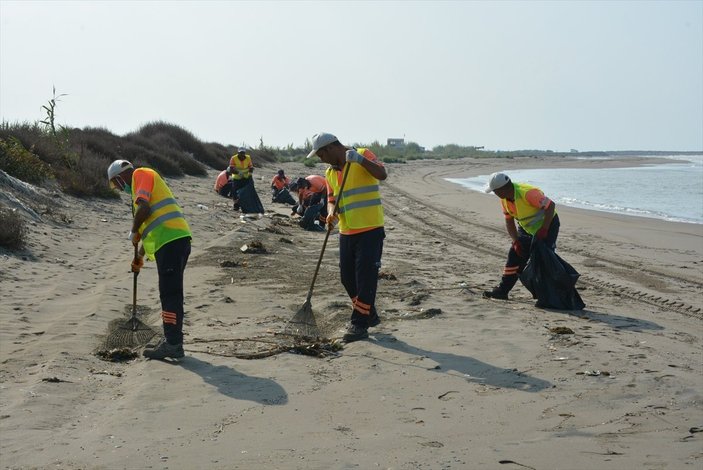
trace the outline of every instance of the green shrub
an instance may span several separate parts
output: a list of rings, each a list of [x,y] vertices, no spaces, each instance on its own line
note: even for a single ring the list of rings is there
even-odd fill
[[[31,152],[25,148],[19,140],[10,136],[7,140],[0,139],[0,168],[12,176],[24,181],[34,184],[41,184],[45,179],[54,177],[51,167]]]
[[[106,171],[109,164],[110,160],[101,155],[96,154],[90,151],[86,151],[80,156],[75,169],[71,169],[66,167],[56,167],[57,179],[63,191],[77,197],[89,197],[116,198],[120,197],[113,190],[109,188]]]
[[[4,208],[0,208],[0,246],[13,250],[23,248],[26,242],[27,227],[24,219],[15,211]]]
[[[195,159],[213,168],[217,169],[221,169],[221,163],[216,156],[207,151],[203,143],[188,131],[176,125],[160,121],[144,124],[135,134],[145,137],[150,138],[156,135],[165,134],[171,137],[179,146],[178,150],[192,154]]]

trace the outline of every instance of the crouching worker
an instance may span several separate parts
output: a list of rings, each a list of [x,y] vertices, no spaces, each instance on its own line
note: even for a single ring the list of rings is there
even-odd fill
[[[325,231],[324,227],[327,214],[327,190],[325,178],[319,175],[310,175],[305,178],[300,178],[296,181],[296,185],[298,193],[298,204],[294,206],[292,214],[297,214],[301,216],[299,223],[300,227],[306,230],[313,231]]]
[[[368,148],[351,149],[343,146],[333,134],[321,133],[314,136],[312,150],[307,158],[317,155],[321,161],[330,165],[325,174],[328,199],[328,211],[327,222],[329,227],[339,220],[339,261],[341,281],[352,303],[352,311],[350,324],[343,339],[346,343],[368,338],[368,328],[379,324],[380,320],[375,307],[375,301],[384,237],[384,217],[379,188],[379,180],[384,180],[388,177],[384,166]],[[342,189],[343,174],[348,171],[347,178]],[[334,207],[337,200],[339,217],[335,214]]]
[[[284,174],[284,170],[279,169],[277,173],[273,178],[271,182],[272,202],[278,202],[290,204],[295,204],[295,201],[289,193],[290,179]]]
[[[485,190],[486,194],[492,192],[499,198],[505,218],[506,230],[512,241],[500,284],[492,290],[483,293],[483,297],[504,300],[508,300],[508,294],[517,282],[529,259],[531,245],[534,237],[541,239],[550,249],[555,250],[560,224],[555,208],[555,203],[545,196],[539,188],[524,183],[512,182],[506,174],[498,172],[491,175]]]
[[[234,181],[230,179],[231,175],[228,168],[219,173],[217,177],[213,188],[215,192],[221,196],[231,199],[234,199],[236,195],[236,192],[234,188]]]
[[[116,160],[108,167],[107,176],[111,187],[125,192],[131,196],[133,219],[129,239],[137,250],[137,254],[132,261],[132,272],[138,273],[144,262],[144,256],[151,260],[156,260],[158,275],[158,284],[162,310],[161,314],[165,339],[151,347],[147,346],[143,353],[145,357],[152,359],[181,358],[184,356],[183,343],[183,324],[184,312],[183,275],[191,250],[191,232],[182,212],[169,188],[156,171],[148,168],[134,168],[130,162],[125,160]]]
[[[326,204],[327,190],[325,178],[319,175],[310,175],[304,178],[298,178],[296,182],[292,185],[293,190],[297,191],[298,195],[298,203],[292,209],[292,213],[303,216],[306,210],[310,207],[320,203]]]

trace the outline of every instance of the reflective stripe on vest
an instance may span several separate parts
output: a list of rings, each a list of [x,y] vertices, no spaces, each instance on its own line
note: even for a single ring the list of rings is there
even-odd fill
[[[149,203],[150,213],[148,217],[140,226],[139,231],[147,258],[153,260],[155,254],[163,245],[177,239],[191,236],[190,230],[181,210],[167,185],[159,175],[153,170],[145,168],[140,168],[134,171],[142,171],[153,172],[154,180],[154,185]],[[132,187],[132,200],[136,201],[133,182]],[[134,204],[136,212],[138,206]]]
[[[528,203],[525,197],[528,191],[532,189],[540,189],[524,183],[513,183],[514,191],[514,201],[516,213],[511,212],[508,207],[507,200],[501,200],[505,212],[514,218],[523,229],[531,235],[535,235],[541,227],[544,220],[545,214],[544,210],[533,206]]]
[[[244,161],[240,160],[236,155],[231,159],[231,163],[234,163],[234,167],[239,170],[240,174],[233,174],[232,179],[238,180],[248,178],[250,175],[249,169],[252,164],[251,157],[248,155],[246,155]]]
[[[335,197],[339,199],[339,224],[340,232],[343,233],[354,230],[379,227],[384,225],[384,217],[378,180],[371,175],[361,164],[352,162],[345,165],[344,172],[346,169],[346,165],[350,165],[348,174],[343,193],[339,197],[339,188],[341,184],[340,173],[330,167],[326,172],[326,178],[332,189]],[[361,148],[356,151],[363,155],[370,150]]]

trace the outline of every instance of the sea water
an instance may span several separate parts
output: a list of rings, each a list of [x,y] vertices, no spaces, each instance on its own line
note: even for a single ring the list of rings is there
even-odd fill
[[[505,171],[512,180],[526,183],[539,187],[544,193],[558,204],[586,209],[636,216],[648,217],[681,222],[703,224],[703,155],[671,156],[672,163],[646,165],[626,168],[611,168],[595,169],[587,168],[520,169]],[[447,180],[473,190],[484,191],[489,175],[485,174],[470,178],[447,178]]]

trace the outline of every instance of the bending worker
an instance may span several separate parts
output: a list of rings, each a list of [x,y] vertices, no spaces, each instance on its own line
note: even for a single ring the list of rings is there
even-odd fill
[[[308,208],[326,200],[327,192],[325,177],[318,175],[310,175],[304,178],[298,178],[295,187],[297,188],[298,196],[298,204],[293,207],[293,212],[302,216]],[[326,214],[326,210],[322,212]]]
[[[271,184],[272,198],[275,202],[276,198],[281,191],[288,188],[290,184],[290,179],[284,173],[284,169],[279,169],[276,175],[272,179]]]
[[[307,158],[317,155],[321,161],[330,165],[325,174],[328,199],[328,230],[338,219],[340,234],[340,269],[341,281],[352,302],[351,322],[343,339],[346,343],[368,338],[368,328],[379,324],[380,320],[375,307],[375,301],[384,237],[384,217],[379,188],[379,180],[384,180],[388,177],[384,166],[370,150],[365,148],[353,149],[343,146],[333,134],[321,133],[314,136],[312,142],[313,148]],[[334,212],[335,199],[339,197],[339,218]],[[348,175],[340,194],[343,175],[348,169]]]
[[[219,173],[217,177],[213,188],[215,192],[221,196],[229,198],[236,198],[236,193],[234,190],[234,182],[230,178],[231,174],[227,168]]]
[[[183,322],[184,312],[183,275],[191,250],[191,232],[182,212],[169,188],[156,171],[148,168],[134,168],[130,162],[125,160],[116,160],[108,168],[107,173],[110,187],[127,192],[132,199],[133,220],[129,238],[138,251],[132,262],[132,272],[138,273],[143,265],[145,256],[151,260],[156,260],[159,282],[159,291],[162,308],[161,314],[165,339],[152,347],[147,346],[143,353],[145,357],[152,359],[179,358],[184,357],[183,342]]]
[[[505,218],[506,229],[512,241],[500,284],[492,290],[483,293],[484,297],[504,300],[508,300],[508,294],[515,285],[529,258],[531,244],[534,237],[544,241],[553,251],[556,247],[556,242],[560,225],[558,216],[555,210],[555,203],[545,196],[539,188],[524,183],[512,182],[506,174],[498,172],[490,176],[485,192],[493,192],[500,200]],[[518,223],[517,229],[514,221]]]

